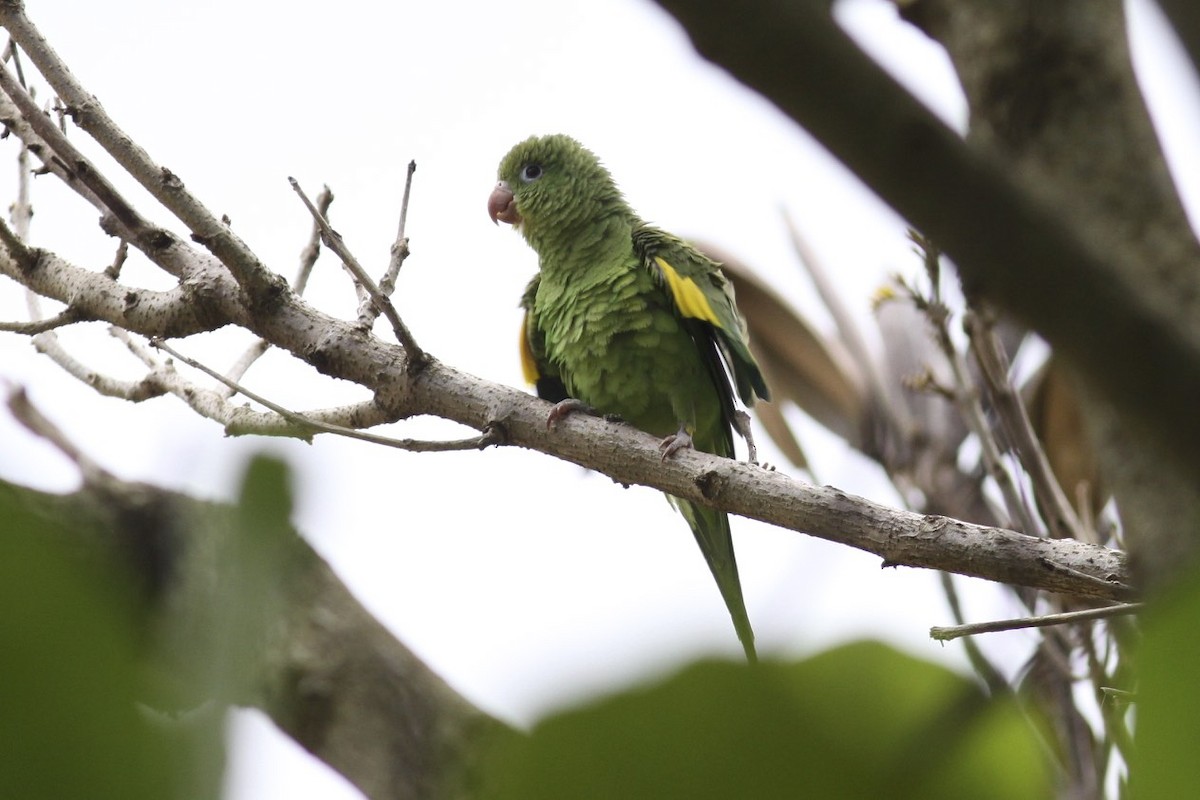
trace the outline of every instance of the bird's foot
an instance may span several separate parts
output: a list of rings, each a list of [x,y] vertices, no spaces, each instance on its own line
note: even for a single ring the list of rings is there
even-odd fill
[[[681,427],[679,431],[663,439],[659,447],[661,454],[661,460],[665,462],[669,458],[682,449],[694,448],[692,436],[688,433],[686,429]]]
[[[592,407],[581,401],[573,398],[568,398],[557,403],[553,406],[547,416],[546,425],[547,429],[551,429],[555,427],[558,422],[572,413],[579,412],[583,412],[595,415],[595,411]]]

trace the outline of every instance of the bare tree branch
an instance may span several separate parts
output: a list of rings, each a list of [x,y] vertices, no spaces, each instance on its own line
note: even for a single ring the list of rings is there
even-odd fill
[[[213,214],[184,187],[182,180],[168,169],[155,163],[146,151],[116,125],[96,99],[81,86],[66,65],[24,13],[24,4],[18,0],[7,0],[0,4],[0,21],[65,104],[69,115],[125,170],[192,231],[192,238],[208,249],[232,274],[255,308],[270,309],[284,282],[278,275],[266,268],[241,240],[223,221]]]
[[[340,257],[344,265],[355,279],[356,284],[364,290],[371,303],[387,318],[397,339],[409,355],[409,369],[416,369],[423,365],[426,355],[420,348],[388,297],[382,292],[350,251],[341,237],[329,224],[309,199],[295,179],[290,177],[289,182],[321,229],[323,242]],[[367,328],[373,319],[363,309],[360,313],[360,324]]]
[[[1159,0],[1158,4],[1168,16],[1190,59],[1194,70],[1200,70],[1200,9],[1191,0]]]
[[[308,242],[301,252],[300,265],[292,282],[292,289],[298,295],[303,295],[313,268],[320,254],[321,230],[320,219],[314,219],[312,231]],[[225,377],[234,382],[240,379],[259,358],[266,353],[270,346],[265,340],[260,339],[246,349],[242,355],[230,368]],[[334,197],[328,186],[324,186],[318,195],[315,206],[321,218],[326,218]],[[237,393],[230,385],[221,394],[228,399]]]
[[[28,335],[33,335],[49,331],[81,321],[81,317],[76,309],[69,308],[51,317],[30,322],[0,322],[0,331],[18,333]]]
[[[262,434],[270,432],[310,440],[315,433],[329,433],[381,445],[414,452],[444,452],[460,450],[481,449],[502,442],[493,428],[486,427],[481,435],[458,440],[426,441],[388,437],[366,433],[357,429],[319,419],[312,415],[295,412],[249,390],[227,377],[184,355],[157,338],[150,345],[168,353],[175,358],[221,382],[234,391],[264,406],[278,416],[277,425],[261,424],[252,428],[243,420],[236,423],[231,420],[226,426],[226,432],[239,434],[254,433]],[[374,406],[367,404],[337,410],[320,412],[324,416],[339,416],[363,426],[369,426]],[[196,395],[195,390],[189,390],[188,395]]]
[[[453,420],[515,445],[531,447],[598,470],[619,482],[648,485],[691,500],[876,553],[889,565],[907,565],[947,570],[997,581],[1111,599],[1124,599],[1129,593],[1125,561],[1121,553],[1075,542],[1048,542],[1008,531],[890,509],[834,490],[808,486],[776,473],[700,453],[684,452],[664,464],[654,438],[626,426],[575,416],[548,432],[544,403],[518,390],[485,382],[434,361],[417,373],[409,372],[403,350],[380,341],[357,326],[322,314],[284,289],[271,314],[254,316],[242,307],[230,316],[258,335],[333,376],[356,382],[374,391],[379,423],[417,414],[431,414]],[[145,317],[122,305],[97,303],[92,308],[97,316],[141,335],[156,336],[162,321],[157,314]],[[35,276],[58,271],[105,283],[108,277],[71,267],[42,251],[26,251],[56,269],[37,268]],[[11,259],[0,258],[0,271],[20,277],[24,271]],[[237,294],[221,303],[237,305]]]
[[[102,395],[124,399],[134,403],[163,395],[167,390],[159,380],[160,376],[154,373],[138,381],[125,381],[100,373],[72,356],[63,346],[54,332],[50,331],[33,337],[33,344],[37,351],[46,355],[67,373]]]
[[[413,178],[416,168],[416,161],[410,161],[407,168],[405,185],[402,198],[396,239],[392,245],[388,269],[380,282],[381,292],[386,296],[390,297],[394,291],[398,274],[409,254],[409,238],[406,233],[406,225]]]
[[[924,302],[955,379],[929,377],[928,385],[960,404],[1019,527],[1033,534],[1048,514],[1055,539],[891,508],[750,465],[687,450],[664,464],[656,439],[620,423],[578,415],[547,431],[545,404],[522,392],[473,377],[440,363],[420,349],[389,299],[408,250],[406,221],[415,162],[410,162],[390,261],[378,288],[328,223],[328,191],[314,204],[292,183],[314,216],[314,233],[339,255],[365,298],[357,324],[322,314],[300,298],[319,238],[306,249],[293,291],[190,193],[123,133],[67,70],[14,0],[0,0],[0,21],[41,72],[66,103],[57,121],[69,115],[191,231],[207,252],[147,223],[37,108],[20,75],[0,69],[0,120],[57,176],[103,212],[102,229],[122,239],[112,266],[97,273],[25,244],[25,231],[0,225],[0,273],[68,307],[50,320],[0,326],[27,336],[72,374],[98,391],[134,400],[169,392],[231,433],[298,436],[332,433],[410,450],[453,450],[512,443],[600,471],[620,483],[649,485],[669,494],[874,553],[888,566],[931,568],[1054,593],[1019,592],[1029,609],[1078,605],[1070,597],[1121,601],[1141,594],[1124,554],[1087,540],[1047,467],[1019,398],[1008,383],[1006,356],[990,332],[977,324],[971,334],[989,398],[1007,424],[1020,466],[1032,475],[1040,509],[1021,496],[967,364],[952,340],[938,289],[936,255],[926,261],[934,289]],[[704,0],[663,0],[688,26],[698,47],[764,93],[811,130],[960,262],[972,301],[979,290],[1037,326],[1122,408],[1138,415],[1194,471],[1200,431],[1192,405],[1200,383],[1200,340],[1182,290],[1173,297],[1167,280],[1137,281],[1135,260],[1161,267],[1156,278],[1198,253],[1194,240],[1171,227],[1130,214],[1118,234],[1095,230],[1121,202],[1099,213],[1055,213],[1055,193],[1078,188],[1056,172],[1058,159],[1023,144],[1002,118],[973,113],[970,146],[937,122],[857,50],[827,17],[827,3],[759,2],[732,10]],[[283,729],[374,797],[426,795],[448,782],[447,766],[470,762],[479,731],[500,727],[448,688],[361,609],[318,558],[301,556],[286,616],[265,649],[262,684],[247,701],[266,709]],[[1074,702],[1077,656],[1083,650],[1096,688],[1113,669],[1118,650],[1096,647],[1088,621],[1122,607],[940,630],[948,638],[997,626],[1074,625],[1044,632],[1028,679],[1055,712],[1066,785],[1086,796],[1101,784],[1109,755]],[[240,376],[267,347],[278,347],[330,377],[352,381],[371,393],[370,399],[338,408],[295,412],[242,385]],[[80,320],[104,320],[147,369],[140,382],[117,381],[87,368],[61,349],[53,329]],[[841,325],[859,363],[835,376],[853,394],[837,407],[842,424],[859,443],[870,434],[855,428],[890,391],[854,331]],[[904,11],[951,47],[973,103],[997,75],[961,56],[993,27],[946,32],[941,0],[915,0]],[[236,324],[261,339],[223,376],[163,340]],[[363,429],[426,414],[461,423],[480,434],[448,443],[377,436]],[[119,281],[128,241],[181,282],[172,291],[152,292]],[[957,464],[966,430],[955,417],[955,430],[928,447],[935,468],[946,467],[981,500],[982,469]],[[1060,13],[1033,2],[996,5],[960,0],[956,12],[1025,14],[1031,25]],[[112,480],[65,444],[57,444],[88,474],[111,483],[101,501],[119,505],[135,494],[160,494]],[[1155,164],[1138,164],[1151,177],[1134,191],[1136,212],[1169,207]],[[915,448],[927,431],[909,431],[907,397],[900,397],[885,423]],[[147,346],[141,337],[223,384],[224,391],[196,383]],[[914,481],[913,508],[945,510],[933,480]],[[971,661],[995,692],[1009,691],[1008,681],[970,644]],[[378,313],[387,315],[400,347],[371,334]],[[1102,3],[1104,36],[1112,36],[1113,0]],[[956,620],[961,618],[952,578],[943,578]],[[1104,716],[1113,736],[1124,736],[1121,716]],[[238,393],[268,408],[265,412],[229,401]],[[1085,304],[1067,303],[1082,286],[1095,292]],[[1031,99],[1022,95],[1004,101],[1027,114]],[[17,399],[12,410],[46,431]],[[1170,264],[1155,261],[1163,242]],[[1136,246],[1106,246],[1139,237]]]
[[[934,626],[930,630],[930,638],[939,641],[950,641],[961,637],[989,633],[1076,623],[1136,614],[1144,609],[1144,603],[1129,603],[1092,609],[1032,617],[967,624],[945,627]]]
[[[1200,397],[1200,332],[1186,298],[1144,280],[1140,262],[1120,250],[1103,251],[1062,220],[1043,199],[1031,196],[993,158],[969,146],[865,55],[831,19],[827,3],[763,0],[734,7],[708,0],[660,0],[660,4],[682,23],[699,52],[772,101],[807,130],[913,224],[945,248],[970,284],[1037,330],[1095,381],[1118,408],[1159,440],[1195,476],[1200,476],[1200,415],[1195,414],[1194,398]],[[1088,286],[1088,303],[1075,302],[1081,286]]]
[[[976,312],[969,312],[963,324],[969,336],[972,353],[986,383],[990,400],[997,411],[1009,439],[1030,479],[1036,498],[1040,504],[1051,534],[1057,537],[1071,537],[1086,541],[1095,541],[1095,535],[1083,527],[1050,468],[1046,455],[1034,432],[1028,413],[1009,379],[1007,357],[991,326]]]

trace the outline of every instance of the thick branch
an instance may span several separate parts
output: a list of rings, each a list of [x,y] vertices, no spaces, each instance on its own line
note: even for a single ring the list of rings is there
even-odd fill
[[[1200,9],[1193,0],[1159,0],[1159,4],[1170,20],[1182,42],[1192,62],[1194,69],[1200,70]]]
[[[25,14],[23,2],[10,0],[0,3],[0,21],[65,104],[76,123],[105,149],[113,159],[192,231],[194,239],[202,244],[225,265],[252,301],[252,305],[269,307],[285,283],[277,274],[266,268],[235,233],[186,189],[181,179],[168,169],[154,162],[146,151],[116,125],[96,99],[85,90]]]
[[[262,648],[253,653],[253,690],[238,702],[264,710],[281,729],[375,800],[460,797],[462,773],[477,761],[483,738],[506,727],[464,699],[371,616],[302,537],[289,535],[279,567],[285,592],[282,617],[270,617]],[[224,651],[224,631],[211,629],[210,609],[220,605],[219,591],[230,585],[229,539],[233,509],[145,485],[108,480],[103,486],[66,495],[51,495],[0,482],[0,495],[54,521],[72,533],[71,551],[85,553],[103,564],[127,567],[144,591],[140,597],[159,613],[143,617],[156,622],[146,636],[167,669],[155,673],[179,682],[168,695],[195,704],[207,702],[209,687],[187,683],[207,674]],[[155,639],[154,631],[188,631],[186,637]]]
[[[1128,581],[1123,555],[1105,548],[1066,541],[1051,542],[1002,530],[890,509],[831,489],[814,487],[760,468],[694,452],[684,452],[664,464],[655,439],[627,426],[576,415],[552,431],[546,431],[546,404],[521,391],[475,378],[434,361],[419,373],[409,373],[402,349],[385,343],[354,325],[323,314],[286,291],[271,314],[244,316],[246,328],[329,375],[352,381],[374,391],[384,422],[426,413],[463,423],[507,443],[532,448],[596,469],[622,483],[643,484],[736,513],[875,553],[889,565],[925,567],[1050,590],[1113,599],[1126,598]],[[156,335],[157,318],[143,319],[127,314],[124,306],[98,305],[95,315],[113,314],[113,323],[145,335]],[[237,304],[236,292],[222,304]],[[107,280],[102,274],[86,273],[94,279]]]
[[[47,115],[41,113],[30,95],[6,70],[0,69],[0,120],[25,143],[26,147],[41,159],[45,170],[54,174],[103,214],[101,225],[108,234],[120,236],[123,242],[131,241],[155,263],[171,274],[180,277],[186,275],[185,268],[196,263],[181,254],[177,238],[169,232],[151,224],[134,209],[88,159],[79,152]],[[122,257],[115,264],[110,277],[116,278]]]
[[[1035,328],[1095,382],[1115,404],[1200,475],[1200,415],[1195,414],[1195,398],[1200,396],[1200,332],[1186,299],[1138,278],[1140,264],[1124,264],[1125,253],[1103,253],[1063,222],[1043,202],[1020,188],[994,161],[971,148],[858,49],[829,16],[827,3],[762,1],[734,6],[705,0],[659,0],[684,25],[699,51],[771,100],[818,139],[914,225],[938,242],[954,259],[965,277],[994,301]],[[1088,302],[1077,302],[1085,290]]]
[[[506,727],[464,699],[398,640],[357,601],[328,565],[299,538],[296,545],[306,551],[302,567],[291,576],[286,618],[267,648],[263,668],[263,692],[251,702],[265,711],[293,739],[356,785],[371,799],[454,798],[463,793],[462,781],[484,752],[480,740]]]
[[[0,272],[25,286],[37,294],[67,304],[71,314],[82,320],[103,320],[146,336],[177,337],[215,329],[230,323],[246,323],[247,315],[237,296],[236,287],[226,275],[195,259],[192,277],[173,290],[159,291],[125,286],[105,273],[80,268],[45,250],[25,247],[4,235],[2,248],[8,252],[0,252]],[[0,231],[6,230],[0,222]]]
[[[584,415],[573,415],[548,432],[545,426],[548,405],[523,393],[483,381],[435,362],[412,384],[413,401],[425,411],[479,428],[490,422],[503,430],[509,443],[540,450],[599,471],[620,483],[648,485],[684,498],[879,555],[887,566],[908,566],[937,569],[1008,583],[1107,599],[1123,599],[1130,596],[1125,556],[1115,550],[1072,540],[1048,540],[999,529],[890,508],[828,487],[816,487],[759,467],[692,451],[683,451],[663,464],[657,439],[627,426]]]
[[[1020,0],[1000,4],[987,0],[924,0],[906,5],[904,13],[945,46],[959,75],[971,110],[969,142],[1007,164],[1010,175],[1031,194],[1048,201],[1057,214],[1088,240],[1113,255],[1128,284],[1138,284],[1147,297],[1158,297],[1164,318],[1184,312],[1172,322],[1183,336],[1200,332],[1200,250],[1171,179],[1133,69],[1123,5],[1119,0]],[[1143,394],[1144,409],[1157,413],[1164,399],[1122,365],[1130,358],[1151,362],[1159,355],[1138,330],[1118,331],[1115,339],[1101,322],[1088,344],[1108,368],[1099,373],[1075,361],[1070,364],[1087,427],[1107,485],[1113,490],[1142,585],[1161,581],[1200,554],[1196,537],[1186,534],[1200,518],[1200,483],[1193,472],[1172,468],[1171,445],[1147,436],[1136,418],[1115,407],[1100,385],[1105,380],[1133,381],[1130,388]],[[1075,287],[1080,300],[1063,309],[1068,315],[1093,302],[1095,281]],[[1162,429],[1184,431],[1190,421],[1171,417],[1163,410]],[[1171,359],[1153,367],[1166,373],[1195,365]]]

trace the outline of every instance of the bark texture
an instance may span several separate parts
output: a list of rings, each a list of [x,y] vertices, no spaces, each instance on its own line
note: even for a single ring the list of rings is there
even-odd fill
[[[1020,185],[1052,208],[1085,239],[1116,255],[1128,281],[1139,283],[1166,319],[1182,330],[1196,330],[1200,316],[1200,252],[1173,183],[1133,70],[1122,3],[1117,0],[1001,3],[923,0],[906,7],[905,14],[946,47],[959,75],[971,109],[968,142],[1007,165]],[[1195,556],[1200,543],[1200,486],[1189,472],[1172,467],[1171,450],[1114,407],[1096,374],[1078,369],[1089,427],[1120,508],[1136,574],[1145,585],[1157,584]],[[1112,354],[1112,365],[1140,357],[1155,359],[1136,328],[1112,345],[1124,351]],[[1075,306],[1090,302],[1089,284],[1077,286]],[[1144,402],[1152,409],[1157,401],[1147,390]]]

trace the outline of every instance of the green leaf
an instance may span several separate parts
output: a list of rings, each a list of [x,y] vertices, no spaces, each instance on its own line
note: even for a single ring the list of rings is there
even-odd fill
[[[1197,634],[1197,622],[1200,618],[1200,574],[1194,572],[1166,593],[1153,599],[1141,617],[1144,636],[1137,655],[1138,672],[1136,746],[1130,772],[1134,798],[1144,799],[1193,797],[1200,786],[1200,759],[1197,748],[1200,743],[1200,638]]]
[[[972,682],[949,671],[870,641],[840,647],[798,663],[766,662],[755,666],[712,661],[695,664],[662,683],[620,694],[544,720],[526,737],[513,737],[498,745],[490,756],[484,796],[495,800],[551,798],[753,798],[763,800],[804,797],[975,798],[1026,798],[1050,795],[1047,770],[1032,731],[1009,702],[988,701]]]
[[[231,535],[227,537],[219,564],[222,586],[219,592],[220,606],[216,625],[221,637],[216,655],[218,683],[232,700],[243,702],[259,678],[257,671],[262,657],[262,648],[286,611],[285,582],[298,549],[292,545],[295,534],[289,519],[292,509],[289,470],[283,462],[266,456],[256,456],[250,461],[244,477]]]
[[[120,577],[78,554],[79,542],[65,530],[24,509],[14,493],[0,492],[0,797],[30,800],[69,798],[137,800],[172,796],[168,755],[163,740],[139,711],[139,673],[130,599],[122,594]]]

